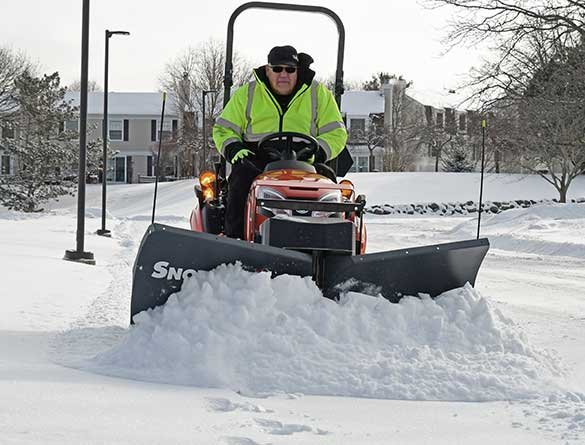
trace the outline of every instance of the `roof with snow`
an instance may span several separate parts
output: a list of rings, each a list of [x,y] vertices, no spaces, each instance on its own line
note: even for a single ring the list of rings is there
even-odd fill
[[[372,113],[384,113],[384,95],[379,91],[346,91],[342,97],[341,111],[349,115],[359,115],[368,116]]]
[[[161,115],[162,103],[162,93],[158,92],[110,92],[108,95],[108,115],[134,115],[157,116]],[[88,92],[88,114],[93,115],[103,115],[103,92]],[[73,106],[79,106],[80,102],[80,93],[75,91],[68,91],[65,96],[66,101],[71,101]],[[176,115],[177,113],[171,95],[167,95],[166,110],[166,114]]]
[[[384,97],[382,92],[378,91],[346,91],[342,97],[342,104],[341,108],[344,113],[351,116],[368,116],[373,113],[384,113]],[[461,110],[465,102],[466,96],[451,90],[434,90],[409,87],[406,91],[406,95],[423,105],[429,105],[437,109],[450,108]]]

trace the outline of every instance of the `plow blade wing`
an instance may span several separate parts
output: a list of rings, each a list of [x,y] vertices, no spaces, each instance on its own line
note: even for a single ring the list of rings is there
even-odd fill
[[[420,292],[435,297],[448,290],[463,286],[468,282],[474,286],[478,270],[489,248],[488,239],[479,239],[376,253],[354,256],[327,256],[324,261],[324,296],[335,297],[342,291],[353,290],[373,295],[380,293],[387,299],[397,303],[403,295],[417,296]]]
[[[171,294],[180,290],[184,278],[197,270],[211,270],[224,263],[229,264],[239,261],[245,269],[254,271],[263,270],[270,270],[276,275],[287,274],[305,276],[312,276],[312,258],[309,254],[232,239],[209,234],[182,229],[155,223],[148,228],[142,240],[134,266],[131,305],[131,322],[134,315],[144,310],[164,304]]]

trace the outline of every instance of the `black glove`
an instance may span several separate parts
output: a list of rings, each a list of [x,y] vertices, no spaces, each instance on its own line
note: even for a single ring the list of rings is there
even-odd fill
[[[325,163],[327,160],[327,154],[324,149],[320,146],[319,146],[317,151],[315,154],[314,164],[315,163]]]
[[[246,156],[254,155],[254,151],[249,150],[242,142],[238,141],[237,142],[233,142],[227,145],[226,149],[224,151],[224,155],[227,161],[231,164],[235,164],[242,161]]]

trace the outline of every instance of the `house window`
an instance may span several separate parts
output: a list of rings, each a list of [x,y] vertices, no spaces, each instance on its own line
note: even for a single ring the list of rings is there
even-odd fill
[[[114,181],[117,182],[125,182],[126,178],[126,157],[117,157],[113,159],[115,163],[114,172]]]
[[[442,128],[444,125],[444,117],[443,113],[437,113],[436,116],[436,124],[437,126]]]
[[[460,116],[459,114],[459,131],[464,132],[466,131],[466,116],[465,114],[461,114]]]
[[[171,120],[164,120],[163,122],[162,135],[162,140],[164,141],[168,141],[172,139],[173,127],[173,121]],[[157,120],[156,131],[156,141],[160,140],[159,139],[160,129],[160,121]]]
[[[359,156],[357,159],[357,171],[360,172],[368,172],[369,170],[369,157],[367,156]]]
[[[112,141],[122,141],[124,136],[123,132],[124,126],[123,120],[110,120],[109,122],[109,126],[108,130],[109,134],[109,139]]]
[[[146,171],[147,176],[153,176],[153,156],[149,155],[148,157],[147,155],[147,173]]]
[[[10,156],[8,155],[2,155],[1,157],[0,170],[0,174],[5,175],[9,175],[11,174],[10,165]]]
[[[361,118],[362,119],[350,119],[350,137],[354,138],[363,137],[363,135],[365,131],[365,119]]]
[[[66,131],[77,132],[79,131],[79,122],[76,118],[75,120],[69,120],[65,122],[64,127],[64,128]]]
[[[7,126],[5,126],[1,128],[1,134],[2,138],[11,139],[15,138],[14,137],[14,128],[11,128]]]

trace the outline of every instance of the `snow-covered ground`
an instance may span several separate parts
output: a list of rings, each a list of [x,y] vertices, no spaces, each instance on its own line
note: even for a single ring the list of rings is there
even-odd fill
[[[464,444],[585,444],[585,264],[585,204],[553,205],[514,210],[483,217],[482,232],[493,244],[480,272],[475,290],[468,287],[448,292],[436,300],[407,298],[397,305],[349,293],[339,304],[321,298],[310,279],[286,276],[271,280],[266,274],[251,274],[233,266],[196,274],[165,307],[140,315],[136,326],[128,328],[131,269],[142,234],[150,221],[153,184],[109,186],[108,227],[114,235],[110,240],[93,234],[100,225],[100,186],[88,186],[85,249],[94,252],[98,265],[90,266],[61,260],[65,250],[75,247],[76,211],[73,197],[48,205],[45,214],[26,215],[0,210],[0,257],[2,310],[0,320],[0,444],[44,443],[187,443],[244,445],[300,443],[311,444]],[[477,200],[478,174],[357,174],[350,177],[370,204]],[[476,237],[475,217],[401,216],[368,216],[369,252]],[[486,179],[485,200],[555,198],[554,190],[540,178],[490,174]],[[157,221],[185,228],[193,194],[191,182],[160,183]],[[570,197],[585,197],[585,177],[579,177],[570,191]]]

